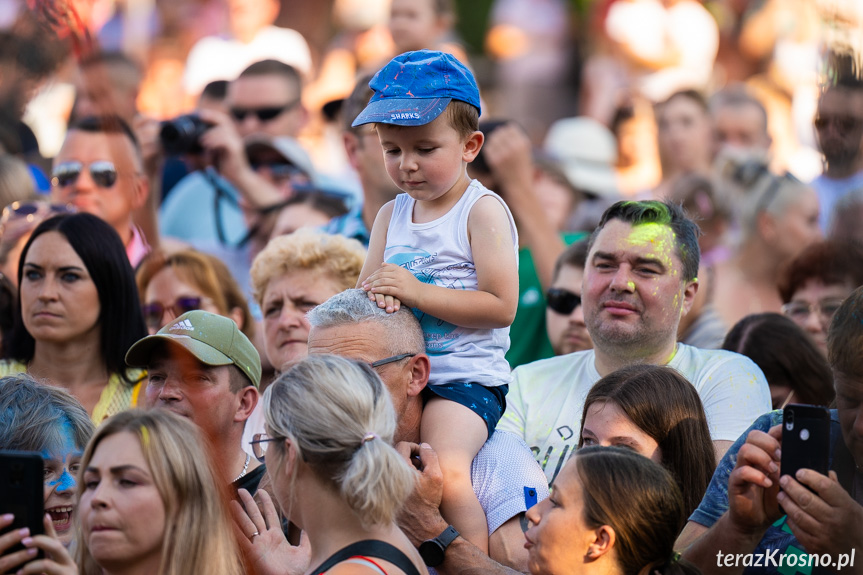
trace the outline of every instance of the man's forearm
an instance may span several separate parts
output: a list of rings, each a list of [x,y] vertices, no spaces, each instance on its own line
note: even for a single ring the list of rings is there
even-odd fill
[[[440,575],[466,575],[479,574],[506,575],[521,575],[521,572],[506,567],[496,562],[468,541],[462,537],[457,537],[446,550],[444,563],[436,568]]]
[[[712,527],[682,552],[683,557],[697,566],[704,575],[731,575],[743,572],[744,566],[734,560],[737,554],[745,554],[752,553],[762,538],[764,533],[743,533],[733,526],[727,511]],[[730,556],[732,561],[726,561],[725,556]]]

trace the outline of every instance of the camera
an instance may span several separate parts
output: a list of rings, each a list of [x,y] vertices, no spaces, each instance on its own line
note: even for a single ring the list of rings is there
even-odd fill
[[[187,114],[161,123],[159,138],[162,146],[166,154],[172,155],[199,154],[204,151],[200,143],[200,138],[212,125],[200,119],[197,115]]]

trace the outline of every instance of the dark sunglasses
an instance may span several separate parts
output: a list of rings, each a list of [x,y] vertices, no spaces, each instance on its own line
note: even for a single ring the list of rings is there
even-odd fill
[[[563,315],[570,315],[582,302],[581,296],[562,288],[550,288],[546,293],[546,300],[548,308],[557,313]]]
[[[61,163],[53,169],[51,182],[54,187],[65,187],[75,183],[83,170],[83,163],[76,161],[70,161]],[[89,164],[89,172],[92,179],[99,187],[105,188],[109,188],[113,186],[117,179],[117,172],[113,163],[109,161],[98,161]]]
[[[17,201],[5,207],[0,218],[0,237],[4,236],[9,229],[21,230],[25,228],[31,229],[38,225],[41,221],[55,215],[76,213],[78,211],[74,205],[68,204],[54,204],[37,201]]]
[[[229,110],[231,115],[237,122],[242,122],[248,114],[252,114],[256,116],[259,121],[264,122],[272,120],[299,104],[300,100],[296,100],[283,106],[275,107],[247,108],[233,107]]]
[[[159,302],[155,302],[143,305],[142,309],[146,324],[150,327],[162,328],[161,321],[166,310],[169,310],[177,317],[187,312],[200,309],[202,301],[202,297],[180,297],[171,306],[164,306]]]
[[[814,123],[815,129],[822,130],[831,124],[835,126],[838,132],[845,134],[858,129],[863,125],[863,119],[857,118],[847,115],[841,115],[837,116],[819,116],[815,118]]]

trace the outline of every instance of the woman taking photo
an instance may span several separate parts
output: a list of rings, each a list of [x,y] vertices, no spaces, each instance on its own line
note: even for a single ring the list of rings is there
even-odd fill
[[[635,365],[614,372],[599,380],[590,390],[585,400],[579,444],[578,448],[595,445],[614,445],[628,448],[662,465],[672,474],[682,494],[686,517],[698,506],[711,479],[715,466],[715,455],[706,418],[700,398],[692,384],[672,368],[652,365]]]
[[[550,497],[529,509],[526,515],[531,525],[525,534],[529,556],[530,574],[535,575],[697,575],[701,572],[689,564],[678,560],[673,548],[675,540],[685,521],[684,509],[679,489],[668,471],[658,464],[627,449],[597,446],[579,450],[566,464],[556,480]]]
[[[220,575],[239,575],[242,571],[226,505],[227,495],[217,481],[197,428],[186,419],[164,410],[137,411],[133,410],[116,415],[100,426],[84,453],[81,463],[81,486],[79,490],[80,522],[77,562],[82,575],[111,575],[132,574],[187,575],[193,573]]]
[[[391,445],[395,426],[395,415],[388,391],[369,365],[330,355],[313,355],[305,358],[285,372],[265,391],[263,401],[268,435],[254,439],[256,454],[261,459],[266,456],[267,471],[277,500],[284,514],[307,534],[312,550],[309,573],[319,574],[347,563],[366,567],[356,572],[396,575],[409,575],[427,572],[418,552],[395,524],[395,516],[413,488],[413,472]],[[249,514],[239,514],[239,525],[250,542],[243,546],[249,555],[268,558],[255,547],[264,548],[281,535],[274,513],[265,512],[263,518],[247,494],[240,492]],[[378,555],[366,546],[369,540],[382,544],[387,551]],[[261,572],[278,572],[279,565],[258,566]]]
[[[37,379],[65,389],[79,400],[95,423],[135,404],[135,386],[143,378],[140,370],[126,370],[124,358],[126,352],[133,343],[148,334],[142,316],[133,273],[122,242],[113,228],[97,217],[83,213],[48,218],[36,228],[23,249],[18,270],[18,303],[13,331],[5,348],[7,360],[0,362],[0,375],[27,373]]]

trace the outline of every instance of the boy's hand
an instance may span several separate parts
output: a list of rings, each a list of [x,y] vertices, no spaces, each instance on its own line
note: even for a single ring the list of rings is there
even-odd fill
[[[388,314],[399,310],[402,301],[408,306],[416,307],[423,284],[410,272],[404,268],[394,264],[384,263],[363,282],[362,289],[368,292],[370,299],[377,302],[378,306],[386,309]]]

